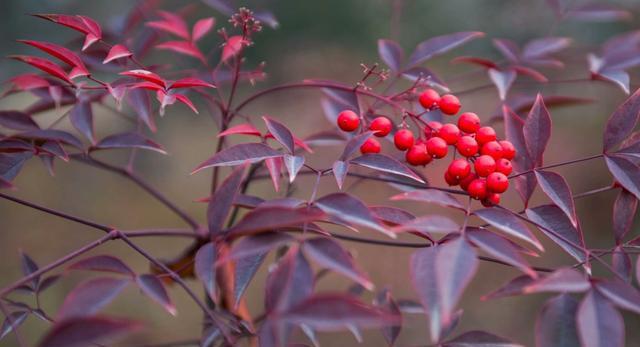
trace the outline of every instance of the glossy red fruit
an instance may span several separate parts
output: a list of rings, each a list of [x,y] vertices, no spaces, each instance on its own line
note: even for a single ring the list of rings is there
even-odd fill
[[[496,163],[494,159],[490,156],[486,155],[481,155],[475,160],[474,167],[476,174],[481,177],[485,177],[494,172],[496,168]]]
[[[498,172],[493,172],[487,176],[487,189],[495,193],[501,193],[506,192],[509,186],[509,182],[507,176],[502,173]]]
[[[477,141],[471,136],[466,135],[460,137],[457,142],[456,147],[460,154],[466,157],[471,157],[477,154],[479,147]]]
[[[476,113],[469,112],[465,112],[460,115],[458,121],[458,126],[460,130],[466,133],[475,133],[479,129],[481,124],[479,118]]]
[[[458,179],[462,179],[466,177],[470,174],[471,170],[471,165],[467,160],[463,159],[454,159],[450,164],[447,169],[447,173]]]
[[[397,149],[402,150],[406,150],[412,147],[414,143],[415,139],[414,140],[414,135],[411,130],[405,129],[400,129],[395,133],[394,138],[394,143]]]
[[[501,145],[496,141],[489,141],[482,146],[480,153],[483,155],[488,155],[492,157],[496,160],[497,160],[503,157],[503,150]]]
[[[460,181],[460,186],[463,190],[467,191],[469,186],[471,182],[477,179],[479,177],[474,173],[470,173],[470,174]]]
[[[444,175],[444,178],[446,182],[449,186],[455,186],[459,184],[460,182],[460,180],[456,177],[452,175],[449,171],[446,171]]]
[[[426,125],[424,129],[424,133],[427,139],[437,135],[443,126],[441,122],[435,121],[431,121],[426,124]]]
[[[370,123],[369,130],[373,131],[375,136],[380,137],[384,137],[388,135],[391,131],[393,126],[391,121],[389,118],[380,116],[376,118]]]
[[[494,193],[488,193],[486,198],[481,201],[482,205],[486,207],[488,207],[495,206],[500,204],[500,194]]]
[[[456,144],[460,136],[460,131],[458,127],[454,124],[448,123],[442,126],[437,135],[439,137],[443,139],[448,145],[452,145]]]
[[[434,158],[442,158],[446,156],[448,151],[447,143],[442,138],[438,137],[431,137],[426,143],[427,152]]]
[[[513,169],[512,165],[510,161],[504,158],[502,158],[496,161],[496,172],[498,172],[502,173],[507,176],[508,176],[512,173]]]
[[[426,89],[419,97],[419,103],[426,109],[430,109],[437,105],[441,99],[439,93],[436,91],[432,89]]]
[[[337,119],[337,123],[340,129],[344,131],[351,132],[359,128],[360,123],[360,119],[358,115],[354,112],[350,110],[345,110],[340,112]]]
[[[446,94],[439,99],[438,105],[443,114],[449,115],[453,115],[457,114],[461,107],[461,104],[459,100],[456,96],[450,94]]]
[[[497,137],[496,134],[495,130],[491,127],[487,126],[479,128],[476,132],[476,141],[481,145],[491,141],[495,141]]]
[[[373,138],[369,138],[361,145],[360,150],[362,154],[377,153],[381,152],[381,146],[378,140],[377,140]]]
[[[426,145],[421,143],[422,144],[417,144],[412,146],[406,153],[405,158],[408,163],[415,166],[422,165],[426,165],[430,163],[432,159],[428,153],[426,147]]]
[[[470,196],[475,199],[480,200],[485,199],[487,196],[487,184],[485,179],[479,178],[478,179],[474,179],[468,186],[467,190]]]
[[[511,142],[506,140],[503,140],[498,142],[501,146],[503,150],[503,158],[510,160],[514,158],[516,154],[516,150],[514,146]]]

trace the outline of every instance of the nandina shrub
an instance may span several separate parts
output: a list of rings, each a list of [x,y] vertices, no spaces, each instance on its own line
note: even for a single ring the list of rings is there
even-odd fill
[[[521,47],[506,39],[487,40],[482,32],[459,32],[425,39],[407,58],[399,43],[385,38],[377,41],[381,64],[364,65],[360,81],[307,80],[268,87],[255,86],[250,95],[241,95],[237,86],[264,80],[264,66],[244,58],[264,27],[277,27],[274,15],[241,8],[235,12],[223,1],[205,1],[230,19],[228,23],[159,9],[154,1],[143,1],[130,13],[123,27],[114,32],[86,15],[36,14],[36,18],[50,21],[52,29],[75,31],[78,40],[63,44],[39,40],[19,40],[41,55],[11,56],[34,70],[10,79],[4,97],[30,93],[37,101],[25,109],[0,111],[0,179],[2,199],[104,232],[103,236],[43,267],[23,252],[23,276],[0,289],[0,307],[5,317],[0,336],[24,345],[22,323],[31,316],[50,325],[39,346],[92,346],[144,328],[144,323],[100,313],[125,287],[134,286],[173,315],[177,312],[166,286],[181,287],[201,311],[203,332],[190,343],[205,346],[253,345],[272,346],[316,344],[319,331],[350,330],[358,340],[362,329],[380,329],[380,339],[394,346],[405,322],[425,314],[429,325],[411,345],[466,346],[515,346],[519,343],[486,331],[453,331],[465,316],[459,300],[480,266],[488,262],[515,269],[522,274],[478,299],[498,301],[506,296],[546,295],[546,302],[531,320],[537,346],[622,346],[626,335],[621,310],[640,315],[639,270],[632,274],[640,237],[631,233],[640,193],[640,132],[635,130],[640,116],[640,92],[636,91],[611,113],[603,130],[602,150],[589,156],[550,163],[543,160],[547,147],[553,126],[549,108],[587,103],[594,100],[537,92],[541,86],[565,83],[607,83],[630,93],[629,68],[639,64],[640,34],[632,32],[613,37],[588,56],[589,69],[576,78],[561,80],[550,77],[576,58],[562,52],[573,44],[570,38],[551,36],[532,39]],[[53,173],[55,162],[76,161],[129,179],[184,220],[188,229],[123,230],[20,198],[20,186],[13,183],[26,161],[39,160]],[[166,153],[165,147],[152,139],[161,122],[156,116],[170,113],[181,104],[198,114],[204,104],[216,122],[217,143],[215,152],[192,172],[212,175],[210,190],[197,197],[206,211],[207,222],[199,221],[146,181],[135,169],[134,162],[147,151]],[[297,89],[316,89],[322,91],[322,107],[330,122],[323,130],[298,135],[277,117],[245,112],[255,100]],[[382,283],[373,283],[344,242],[366,243],[374,247],[414,247],[409,265],[414,298],[397,297]],[[447,79],[426,68],[425,63],[474,39],[492,45],[505,57],[498,61],[474,56],[455,57],[454,62],[472,64],[488,77],[489,84],[458,91],[448,89]],[[586,243],[576,200],[607,192],[617,191],[612,217],[607,233],[614,247]],[[556,168],[589,161],[603,161],[611,173],[611,185],[576,194]],[[558,20],[619,20],[631,16],[627,11],[602,5],[574,5],[548,1]],[[83,270],[97,273],[71,290],[55,312],[46,312],[37,300],[70,272]],[[162,261],[138,244],[137,238],[189,238],[194,244],[173,262]],[[249,312],[244,293],[269,253],[276,253],[264,284],[264,312]],[[130,132],[107,134],[94,128],[92,109],[97,105],[109,107],[115,115],[130,121]],[[108,242],[121,243],[150,262],[150,271],[135,269],[111,254],[88,254]],[[386,205],[375,205],[355,195],[350,180],[373,188],[388,184],[399,190]],[[480,114],[463,96],[488,87],[497,89],[497,114]],[[531,266],[531,256],[546,258],[542,241],[558,246],[571,260],[549,267]],[[354,283],[328,292],[316,290],[315,283],[332,271]],[[398,207],[400,201],[439,206],[451,213],[418,215]],[[271,179],[275,193],[256,197],[248,192],[253,182]],[[125,166],[100,158],[107,151],[126,151],[130,159]],[[42,124],[38,115],[51,110],[63,110],[63,116],[51,125]],[[160,66],[145,63],[159,49],[175,54]],[[314,184],[302,194],[292,194],[301,176],[312,176]],[[309,164],[323,151],[335,159],[326,167]],[[172,59],[193,59],[195,69],[177,70]],[[548,202],[534,206],[529,202],[536,188],[546,195]],[[320,190],[320,181],[335,179],[334,190]],[[211,53],[201,51],[203,41],[218,42]],[[399,235],[412,236],[420,242],[395,241]],[[518,94],[511,90],[523,84],[533,88]],[[502,199],[502,194],[517,194],[519,201]],[[244,141],[230,146],[230,136]]]

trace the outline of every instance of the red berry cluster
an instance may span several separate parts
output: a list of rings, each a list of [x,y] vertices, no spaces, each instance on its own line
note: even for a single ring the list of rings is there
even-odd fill
[[[407,163],[415,166],[428,164],[435,159],[446,158],[450,146],[454,147],[462,158],[456,158],[456,153],[443,177],[450,186],[458,185],[473,198],[479,200],[486,206],[496,205],[500,203],[500,194],[505,192],[509,186],[508,176],[512,171],[511,160],[516,156],[516,149],[510,141],[498,140],[495,130],[489,126],[482,126],[478,116],[471,112],[464,112],[459,117],[457,123],[425,122],[416,117],[425,126],[421,131],[423,135],[416,139],[413,132],[406,127],[398,130],[393,137],[396,149],[406,152],[405,156]],[[419,103],[428,111],[438,109],[445,115],[454,116],[461,110],[461,103],[455,95],[449,94],[441,96],[434,89],[426,89],[419,97]],[[339,114],[337,121],[339,128],[350,133],[360,128],[360,116],[353,111],[345,110]],[[393,125],[389,118],[380,116],[369,123],[369,130],[373,131],[376,137],[385,137],[392,131]],[[362,153],[379,153],[381,149],[380,142],[372,136],[360,148]]]

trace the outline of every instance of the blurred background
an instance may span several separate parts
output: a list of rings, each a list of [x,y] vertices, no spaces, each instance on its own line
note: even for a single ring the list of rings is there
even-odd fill
[[[569,64],[566,69],[548,74],[553,80],[589,77],[585,55],[612,35],[639,28],[639,15],[619,23],[556,22],[546,1],[518,0],[451,0],[447,1],[407,0],[334,0],[314,1],[276,0],[237,3],[254,8],[269,8],[281,24],[276,31],[267,27],[255,37],[255,45],[247,51],[247,65],[254,66],[266,61],[267,80],[241,87],[238,100],[269,85],[309,78],[335,79],[352,85],[361,78],[360,63],[371,64],[380,61],[376,51],[378,38],[395,38],[409,54],[418,43],[430,37],[457,31],[482,31],[488,35],[428,64],[455,92],[491,83],[476,67],[450,63],[452,56],[471,55],[500,59],[490,40],[494,38],[509,38],[521,44],[533,38],[549,35],[573,37],[573,46],[558,56]],[[56,162],[55,176],[51,176],[39,160],[30,160],[16,181],[13,195],[122,229],[185,228],[181,220],[130,182],[121,177],[74,162]],[[135,166],[140,175],[201,221],[205,220],[205,205],[194,201],[208,195],[209,171],[189,176],[193,168],[213,153],[217,131],[207,112],[195,116],[183,106],[174,105],[158,121],[158,131],[153,137],[169,151],[168,157],[153,152],[140,154]],[[42,266],[100,236],[98,232],[6,201],[0,201],[0,286],[5,286],[20,277],[20,250],[27,252]],[[596,103],[552,110],[553,132],[545,159],[547,164],[600,153],[603,122],[625,96],[617,87],[599,82],[584,83],[517,86],[514,92],[596,98]],[[9,0],[0,2],[0,54],[33,54],[33,50],[14,42],[19,38],[63,43],[78,36],[70,30],[26,15],[30,13],[64,13],[89,15],[106,26],[113,25],[136,3],[130,0],[89,1],[73,0]],[[511,268],[484,262],[461,302],[465,314],[452,336],[474,328],[490,331],[531,347],[534,342],[534,319],[547,294],[484,302],[479,299],[519,273]],[[183,291],[172,286],[170,293],[178,308],[177,319],[130,287],[109,306],[106,312],[146,321],[144,330],[114,345],[134,346],[189,339],[199,336],[202,316]],[[325,119],[317,90],[276,93],[253,104],[244,112],[256,118],[267,113],[287,124],[300,138],[334,126]],[[416,299],[409,281],[408,260],[412,250],[348,243],[348,247],[379,288],[388,287],[396,298]],[[577,206],[588,244],[600,248],[612,247],[611,206],[616,193],[609,192],[579,200]],[[556,169],[568,179],[574,194],[606,186],[612,182],[602,161],[591,161]],[[488,88],[462,95],[463,109],[476,111],[485,121],[495,114],[498,103],[495,88]],[[399,191],[383,183],[349,181],[347,190],[372,204],[390,204],[388,198]],[[69,290],[89,274],[70,273],[41,297],[43,308],[53,316]],[[405,315],[405,324],[397,346],[429,344],[426,321],[422,315]],[[169,259],[180,253],[189,242],[181,240],[148,239],[135,241],[156,256]],[[90,254],[117,254],[138,272],[148,271],[148,262],[116,241],[101,247]],[[173,10],[191,2],[196,9],[188,20],[191,24],[197,19],[215,15],[218,29],[228,24],[225,17],[201,1],[166,1],[163,8]],[[248,307],[255,316],[262,312],[263,286],[268,266],[264,264],[247,292]],[[536,230],[548,251],[539,259],[529,259],[535,265],[555,267],[574,262]],[[127,124],[103,108],[93,109],[99,136],[126,129]],[[49,324],[31,316],[20,330],[28,342],[35,343]],[[338,154],[339,147],[324,147],[306,159],[315,167],[328,167]],[[319,334],[322,346],[345,346],[358,344],[349,333]],[[640,345],[639,317],[625,314],[628,347]],[[0,109],[20,109],[34,101],[27,93],[0,99]],[[331,274],[319,281],[317,290],[345,290],[351,283]],[[1,60],[0,80],[32,69],[15,61]],[[419,214],[451,213],[430,205],[401,203],[393,204]],[[182,67],[197,62],[191,59],[160,51],[156,60]],[[252,186],[249,193],[264,197],[277,196],[269,182],[263,181]],[[447,163],[441,162],[422,171],[435,184],[444,184],[439,174]],[[307,199],[312,178],[300,177],[293,195]],[[386,346],[379,332],[365,332],[363,346]],[[513,188],[504,197],[505,203],[517,211],[523,207]],[[50,124],[66,110],[62,109],[37,116],[41,124]],[[320,187],[321,195],[337,191],[333,177],[325,177]],[[640,5],[631,0],[612,2],[640,15]],[[101,157],[119,165],[126,163],[126,154],[120,153]],[[220,45],[220,37],[212,33],[203,40],[203,46]],[[548,202],[538,190],[530,206]],[[0,341],[0,346],[14,346],[16,338],[9,336]],[[374,232],[366,231],[364,236],[379,237]],[[468,73],[471,78],[450,79]],[[193,289],[203,292],[192,280]],[[383,146],[391,153],[389,142]],[[637,223],[632,235],[638,235]]]

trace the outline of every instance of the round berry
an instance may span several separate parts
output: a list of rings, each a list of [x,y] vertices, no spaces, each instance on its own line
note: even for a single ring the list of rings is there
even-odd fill
[[[452,145],[456,144],[460,135],[460,131],[456,125],[449,123],[443,125],[441,129],[439,131],[437,136],[443,139],[448,145]]]
[[[486,198],[481,201],[482,205],[486,207],[488,207],[495,206],[500,204],[500,194],[494,193],[488,193]]]
[[[511,174],[513,170],[512,166],[511,161],[508,160],[504,158],[502,158],[496,161],[496,172],[498,172],[502,173],[507,176]]]
[[[453,176],[459,179],[464,178],[470,174],[471,170],[471,166],[467,160],[463,159],[454,159],[448,167],[447,172]]]
[[[391,131],[393,126],[391,120],[386,117],[377,117],[370,123],[369,130],[374,131],[374,135],[378,137],[384,137],[388,135]]]
[[[471,157],[477,154],[479,146],[475,139],[473,137],[465,135],[459,138],[457,142],[456,147],[459,153],[466,157]]]
[[[375,153],[379,153],[381,150],[381,146],[378,140],[377,140],[373,138],[369,138],[361,145],[360,150],[362,154]]]
[[[474,173],[470,173],[470,174],[465,177],[465,178],[460,180],[460,186],[463,190],[467,191],[470,184],[472,182],[478,178],[478,176]]]
[[[458,125],[459,129],[466,133],[475,133],[480,127],[480,120],[476,113],[469,112],[465,112],[460,115],[458,121]]]
[[[516,150],[514,146],[511,142],[506,140],[503,140],[498,142],[501,146],[503,150],[503,158],[508,159],[506,160],[511,160],[515,157],[516,151]]]
[[[442,158],[446,156],[448,151],[447,144],[442,138],[436,137],[431,137],[426,143],[427,152],[434,158]]]
[[[475,161],[474,166],[476,174],[481,177],[485,177],[494,172],[496,168],[496,163],[494,159],[490,156],[486,155],[480,155]]]
[[[455,115],[460,110],[461,106],[459,99],[455,96],[450,94],[446,94],[440,98],[438,104],[440,109],[444,114],[449,115]]]
[[[340,112],[337,119],[337,123],[340,128],[344,131],[350,132],[355,130],[359,127],[360,123],[360,119],[358,115],[354,112],[350,110],[345,110]]]
[[[492,157],[496,160],[502,158],[503,154],[503,150],[500,144],[496,141],[489,141],[482,146],[480,154],[484,155],[488,155]]]
[[[487,126],[479,128],[476,132],[476,141],[481,145],[483,145],[488,142],[497,140],[496,139],[496,134],[495,130],[491,127]]]
[[[438,92],[432,89],[426,89],[419,97],[419,103],[426,109],[430,109],[434,106],[438,104],[440,100],[440,96]]]
[[[413,133],[410,130],[406,129],[400,129],[395,133],[394,138],[394,143],[397,149],[402,150],[406,150],[412,147],[415,141]]]
[[[417,144],[412,146],[406,153],[405,157],[407,162],[412,165],[416,166],[421,165],[426,165],[430,163],[432,159],[428,153],[426,147],[426,145],[421,143],[422,144]]]
[[[443,126],[441,122],[435,121],[431,121],[426,124],[426,125],[424,129],[424,133],[427,139],[437,135]]]
[[[470,196],[475,199],[480,200],[485,199],[487,195],[487,184],[485,179],[477,178],[479,179],[474,179],[468,186],[467,190]]]
[[[502,173],[498,172],[493,172],[487,176],[487,189],[495,193],[502,193],[507,190],[509,186],[509,182],[507,176]]]
[[[455,186],[459,184],[460,182],[460,180],[456,177],[452,175],[449,171],[446,171],[444,175],[444,178],[446,182],[449,186]]]

